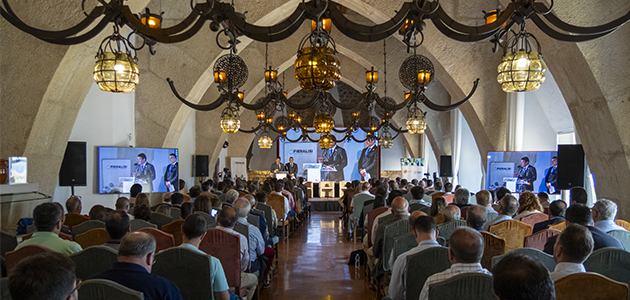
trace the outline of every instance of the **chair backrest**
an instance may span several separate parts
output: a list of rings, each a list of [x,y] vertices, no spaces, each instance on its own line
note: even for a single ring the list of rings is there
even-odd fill
[[[373,211],[374,200],[369,200],[364,202],[363,211],[363,215],[364,217],[368,215],[366,214],[369,213],[372,209]]]
[[[624,228],[629,231],[630,231],[630,222],[624,220],[618,219],[616,221],[615,219],[615,224]]]
[[[251,224],[258,228],[260,224],[260,220],[258,216],[251,214],[250,213],[247,217],[247,222]]]
[[[451,267],[451,264],[448,255],[448,248],[442,247],[432,247],[407,257],[407,269],[405,278],[406,282],[406,299],[418,299],[422,290],[422,288],[428,277],[436,273],[441,272]]]
[[[371,245],[371,235],[373,234],[371,231],[375,218],[379,215],[385,212],[389,208],[383,207],[379,207],[374,209],[367,214],[367,223],[366,228],[368,236],[368,240]]]
[[[170,223],[174,220],[171,217],[163,214],[162,213],[152,212],[150,218],[150,223],[157,225],[157,229],[161,229],[162,226],[166,224]]]
[[[593,252],[584,263],[585,269],[589,272],[593,272],[601,274],[611,279],[629,284],[630,284],[630,252],[621,249],[613,248],[602,248]]]
[[[36,225],[28,225],[26,229],[26,232],[29,233],[37,231],[36,227],[34,226]]]
[[[624,300],[628,299],[628,285],[624,283],[616,281],[605,276],[595,273],[588,272],[584,273],[577,273],[566,276],[555,281],[556,300],[563,300],[586,299],[593,300]]]
[[[5,300],[11,300],[11,298],[9,288],[9,278],[7,277],[3,277],[1,278],[0,279],[0,299]]]
[[[19,262],[27,257],[41,253],[48,252],[53,252],[49,249],[38,245],[28,245],[16,250],[7,252],[5,255],[6,265],[7,274],[10,275],[12,271]]]
[[[534,248],[543,251],[546,243],[549,238],[553,236],[557,235],[561,233],[561,231],[554,229],[544,229],[532,235],[525,237],[524,242],[524,247]]]
[[[520,221],[531,226],[533,228],[535,224],[541,222],[549,220],[549,216],[545,214],[541,213],[534,213],[527,216],[523,217]]]
[[[272,207],[266,204],[262,203],[257,203],[257,208],[264,212],[264,216],[267,223],[268,229],[269,234],[272,235],[273,233],[272,212],[271,214]]]
[[[215,218],[211,215],[205,212],[200,211],[196,211],[195,213],[200,215],[206,219],[207,225],[208,228],[212,228],[216,227],[217,222]]]
[[[65,218],[64,225],[68,226],[70,230],[76,225],[80,224],[88,220],[88,219],[78,214],[73,213],[69,213],[65,215]]]
[[[423,208],[429,208],[430,210],[430,207],[428,207],[425,205],[418,203],[414,203],[409,205],[410,212],[417,211],[423,211]]]
[[[72,235],[63,233],[64,232],[59,232],[58,236],[63,239],[66,240],[70,241],[74,241]],[[22,241],[22,242],[32,237],[32,235],[36,232],[32,232],[24,235],[21,235],[17,237],[18,241]]]
[[[493,257],[505,254],[506,252],[506,240],[493,234],[485,231],[480,231],[484,239],[484,251],[481,262],[482,266],[487,269],[491,269],[492,265],[492,261]]]
[[[506,240],[506,253],[516,249],[523,247],[525,237],[531,235],[532,229],[530,225],[521,222],[516,220],[506,220],[491,226],[488,231],[494,233],[499,236]]]
[[[389,263],[389,259],[391,255],[392,250],[394,246],[394,241],[396,238],[409,232],[409,224],[408,220],[403,219],[390,224],[385,227],[383,239],[383,250],[382,255],[383,263],[383,267],[385,271],[389,271],[390,268]]]
[[[461,216],[465,221],[467,217],[467,211],[469,207],[470,209],[470,206],[465,206],[460,208],[461,214]]]
[[[75,236],[75,241],[84,249],[92,246],[101,245],[107,242],[111,238],[105,228],[95,228],[86,232],[79,234]]]
[[[272,208],[275,212],[276,216],[279,221],[284,220],[285,217],[287,212],[285,210],[284,201],[284,197],[276,194],[270,194],[267,196],[267,200],[266,204]]]
[[[487,222],[489,222],[493,221],[498,217],[498,213],[488,213],[487,216]]]
[[[553,272],[555,268],[556,264],[552,255],[547,254],[540,250],[532,248],[520,248],[508,253],[498,256],[492,257],[492,268],[502,259],[507,255],[513,253],[522,254],[542,263],[549,271],[549,272]]]
[[[199,249],[219,259],[222,265],[229,287],[241,287],[241,268],[240,245],[240,238],[238,235],[230,233],[220,229],[207,229],[205,238],[200,243]]]
[[[105,224],[103,221],[97,220],[88,220],[72,227],[72,233],[76,235],[86,232],[92,229],[99,228],[105,228]]]
[[[69,257],[75,264],[75,273],[77,278],[86,279],[94,275],[111,268],[112,264],[117,261],[117,251],[107,246],[98,245],[86,248],[79,252],[71,255]]]
[[[607,233],[608,235],[613,237],[620,241],[623,245],[625,249],[630,250],[630,232],[626,230],[612,230]]]
[[[439,225],[445,223],[445,218],[444,214],[440,213],[438,214],[433,217],[437,225]]]
[[[399,255],[410,250],[418,245],[418,244],[414,236],[413,232],[408,232],[399,236],[394,239],[393,254],[393,258],[389,258],[393,262],[395,262]],[[394,266],[390,266],[390,268]]]
[[[450,221],[437,226],[438,231],[438,235],[444,238],[448,241],[449,238],[453,231],[460,227],[466,227],[466,221],[464,220],[452,220]]]
[[[144,296],[142,292],[136,291],[110,280],[102,279],[90,279],[82,282],[81,287],[78,291],[79,299],[98,300],[106,300],[110,299],[125,300],[144,300]]]
[[[353,199],[354,205],[352,215],[353,218],[358,220],[360,217],[363,210],[363,206],[365,201],[374,199],[374,196],[367,194],[366,194],[359,193],[354,195]]]
[[[566,221],[562,221],[555,224],[548,225],[547,228],[549,229],[553,229],[558,230],[562,232],[567,226]]]
[[[185,220],[181,219],[180,219],[164,225],[162,227],[162,231],[163,231],[172,235],[173,235],[174,241],[174,245],[177,246],[181,245],[183,237],[182,228],[183,225]]]
[[[143,228],[157,228],[157,225],[150,223],[144,220],[138,219],[134,219],[130,221],[131,230],[132,232],[137,231]]]
[[[489,275],[480,273],[463,273],[465,274],[460,274],[446,280],[433,284],[429,286],[429,299],[434,300],[470,299],[483,300],[495,300],[493,289],[493,277]]]
[[[446,194],[444,193],[446,192],[435,192],[432,194],[431,195],[432,200],[437,199],[435,198],[441,197]]]
[[[13,251],[17,246],[17,238],[15,234],[9,233],[4,231],[0,231],[0,253],[2,257],[4,257],[6,252],[11,251]]]
[[[181,292],[183,300],[210,299],[214,299],[212,283],[214,275],[210,267],[210,256],[201,254],[192,250],[183,248],[175,247],[163,251],[155,255],[155,263],[152,268],[152,273],[165,278],[177,285]]]
[[[171,215],[170,213],[172,220],[180,220],[181,218],[181,209],[177,207],[171,207],[171,211],[170,209]]]
[[[234,227],[233,229],[237,232],[241,234],[247,238],[248,243],[248,247],[250,247],[252,241],[250,241],[249,231],[249,227],[243,224],[237,222]],[[251,258],[250,259],[251,261]]]
[[[142,231],[150,234],[155,238],[156,242],[156,253],[162,250],[164,250],[170,248],[174,246],[174,239],[173,235],[165,232],[158,229],[152,228],[143,228],[139,231]]]

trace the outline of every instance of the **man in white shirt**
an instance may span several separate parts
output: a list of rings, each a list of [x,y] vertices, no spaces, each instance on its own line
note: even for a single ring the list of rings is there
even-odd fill
[[[506,194],[499,202],[499,206],[498,211],[499,214],[495,220],[489,221],[483,226],[484,230],[488,231],[489,227],[500,222],[507,220],[511,220],[513,215],[518,211],[519,204],[517,199],[510,194]]]
[[[430,276],[425,283],[420,294],[419,300],[428,300],[430,285],[447,280],[457,275],[467,273],[479,273],[492,275],[490,272],[481,266],[480,262],[483,255],[484,245],[484,241],[482,236],[478,231],[468,227],[461,227],[454,231],[449,238],[449,259],[452,264],[450,268],[442,272]]]
[[[248,227],[250,245],[249,250],[250,259],[251,263],[250,268],[251,272],[255,272],[260,271],[260,275],[262,276],[263,271],[266,267],[262,255],[265,254],[265,241],[259,228],[249,223],[247,219],[251,209],[251,203],[245,198],[239,198],[234,203],[234,208],[236,211],[238,217],[237,222]]]
[[[599,199],[595,204],[592,209],[592,213],[594,224],[593,226],[607,233],[613,230],[624,230],[626,229],[615,224],[614,220],[616,216],[617,212],[617,205],[613,201],[606,199]]]
[[[489,191],[485,190],[481,190],[475,194],[475,197],[478,205],[485,207],[486,211],[486,213],[493,213],[498,214],[498,213],[492,206],[491,195]]]
[[[591,233],[587,227],[577,224],[571,224],[558,237],[554,246],[554,259],[557,264],[553,272],[550,273],[551,279],[555,281],[566,276],[573,274],[586,272],[583,263],[592,252],[594,247],[594,241]]]
[[[415,186],[410,189],[411,198],[412,198],[409,202],[410,206],[411,204],[415,204],[417,203],[427,207],[431,207],[431,203],[429,202],[424,201],[423,196],[424,198],[424,188],[423,188],[419,186]]]
[[[399,255],[395,261],[392,268],[392,274],[389,289],[389,295],[392,300],[400,300],[405,299],[406,289],[406,280],[405,276],[407,272],[407,257],[420,252],[426,249],[440,246],[436,240],[438,233],[436,226],[435,220],[431,217],[425,215],[423,216],[418,216],[413,223],[413,233],[418,245],[412,249]]]
[[[286,219],[290,211],[290,207],[288,198],[284,196],[281,192],[284,186],[282,182],[283,181],[277,181],[274,186],[274,191],[271,192],[271,194],[275,194],[283,197],[284,198],[284,202],[285,214],[286,215],[282,216],[282,219]]]

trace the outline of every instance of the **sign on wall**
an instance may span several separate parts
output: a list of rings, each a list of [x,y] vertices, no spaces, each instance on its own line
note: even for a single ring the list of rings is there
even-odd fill
[[[245,157],[231,157],[230,162],[231,160],[231,174],[233,179],[240,178],[246,180],[247,180],[247,162]]]
[[[413,179],[420,179],[424,177],[425,169],[426,167],[424,158],[401,158],[401,164],[402,178],[410,181]]]

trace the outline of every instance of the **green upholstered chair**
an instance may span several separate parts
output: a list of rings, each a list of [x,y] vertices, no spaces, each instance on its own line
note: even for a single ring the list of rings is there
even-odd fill
[[[395,222],[387,226],[384,231],[383,250],[382,254],[383,268],[385,271],[389,271],[390,268],[389,263],[389,259],[391,254],[394,247],[395,239],[409,232],[409,225],[408,220],[403,219]]]
[[[438,234],[441,237],[448,241],[449,238],[453,231],[460,227],[466,227],[466,221],[464,220],[452,220],[450,221],[437,226]]]
[[[480,300],[495,300],[493,288],[493,277],[489,275],[480,273],[463,273],[441,282],[436,283],[429,286],[429,300],[471,299]]]
[[[612,230],[607,233],[608,235],[613,237],[620,241],[627,250],[630,249],[630,232],[625,230]]]
[[[422,290],[422,288],[428,277],[432,275],[443,271],[450,268],[451,264],[448,255],[448,248],[442,247],[433,247],[407,257],[406,288],[406,299],[418,299]]]
[[[110,269],[113,263],[117,261],[117,251],[107,246],[98,245],[87,248],[77,253],[72,254],[68,257],[75,263],[75,273],[77,278],[86,279],[103,271]]]
[[[92,229],[99,228],[105,228],[105,224],[103,221],[97,220],[88,220],[80,224],[73,226],[72,231],[73,234],[77,235],[83,233],[84,233]]]
[[[602,248],[593,252],[584,263],[585,269],[589,272],[594,272],[605,276],[611,279],[628,284],[630,285],[630,252],[621,249],[613,248]]]
[[[124,300],[144,300],[143,292],[133,290],[115,282],[103,279],[89,279],[91,280],[86,280],[81,283],[81,287],[78,291],[79,299],[86,300],[107,300],[111,299]]]
[[[175,283],[179,288],[184,300],[209,299],[214,299],[214,295],[211,284],[213,276],[210,266],[210,257],[185,248],[170,248],[155,255],[155,263],[152,268],[152,273],[163,277]]]
[[[549,272],[553,272],[557,263],[554,260],[553,256],[543,252],[541,250],[533,248],[520,248],[509,252],[514,253],[522,254],[542,263],[549,271]],[[504,257],[510,253],[507,253],[502,255],[493,257],[492,260],[492,268]]]
[[[132,232],[137,231],[143,228],[153,228],[157,229],[157,225],[150,223],[144,220],[138,219],[134,219],[130,221],[131,230]]]

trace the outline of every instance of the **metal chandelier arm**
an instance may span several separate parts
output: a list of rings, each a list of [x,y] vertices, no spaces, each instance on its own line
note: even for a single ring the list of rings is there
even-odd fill
[[[222,12],[229,20],[240,32],[256,41],[265,42],[274,42],[287,38],[297,31],[306,18],[306,11],[304,3],[299,4],[297,9],[288,17],[279,23],[271,26],[259,26],[248,23],[234,11],[233,7],[226,3],[216,3],[223,7]]]
[[[545,19],[546,19],[553,25],[559,29],[564,31],[578,35],[596,35],[599,37],[603,32],[609,33],[615,30],[629,21],[630,21],[630,10],[624,15],[617,19],[602,25],[597,26],[593,27],[584,27],[572,25],[565,22],[559,19],[556,15],[552,13],[544,15]],[[534,3],[534,8],[537,10],[548,10],[547,6],[542,3]],[[530,18],[534,19],[535,16],[539,20],[541,16],[534,15]]]
[[[309,102],[302,104],[291,103],[287,98],[283,99],[283,102],[289,107],[296,110],[304,110],[309,108],[313,106],[319,100],[318,95],[319,97],[319,93],[312,98]],[[283,98],[285,97],[283,96],[279,96]]]
[[[448,26],[444,22],[444,21],[435,14],[430,17],[432,22],[440,32],[450,38],[463,42],[474,42],[484,40],[489,38],[493,36],[497,32],[501,29],[501,24],[497,29],[497,30],[481,34],[474,35],[466,34],[462,34],[453,30]]]
[[[534,14],[531,18],[536,25],[546,34],[551,37],[557,40],[568,42],[579,42],[588,41],[602,37],[612,32],[618,28],[614,28],[609,31],[601,32],[601,33],[585,35],[567,34],[559,32],[552,28],[546,23],[538,16]]]
[[[79,36],[62,39],[50,39],[44,36],[43,37],[39,36],[34,36],[39,39],[53,44],[62,45],[74,45],[82,43],[91,39],[95,37],[106,28],[111,21],[108,19],[109,15],[116,14],[112,12],[104,18],[94,27],[90,30],[84,34]]]
[[[374,98],[378,104],[380,106],[386,110],[395,111],[397,111],[407,106],[411,100],[413,98],[411,97],[410,97],[401,103],[397,104],[393,106],[383,101],[376,93]]]
[[[346,18],[341,11],[337,8],[336,3],[332,2],[333,5],[329,5],[329,15],[338,30],[342,32],[345,35],[355,40],[366,42],[371,42],[384,39],[392,35],[402,27],[413,7],[412,3],[408,2],[404,3],[402,7],[394,17],[388,21],[384,23],[371,26],[362,25],[354,22]]]
[[[264,125],[260,124],[256,127],[251,129],[252,130],[248,130],[241,128],[239,128],[239,132],[240,131],[244,133],[255,133]]]
[[[265,107],[269,103],[274,99],[269,95],[266,96],[264,101],[259,103],[251,104],[246,103],[238,98],[235,92],[233,96],[234,102],[248,110],[259,110]]]
[[[405,129],[402,129],[402,127],[398,128],[394,127],[395,126],[390,126],[390,127],[393,131],[397,132],[397,135],[395,136],[398,136],[398,134],[402,133],[406,133],[409,131]]]
[[[184,104],[193,109],[201,111],[208,111],[213,110],[221,106],[227,99],[225,99],[225,95],[223,94],[215,101],[209,104],[203,105],[195,104],[191,102],[188,101],[182,97],[180,95],[177,91],[174,85],[174,82],[169,78],[167,78],[167,82],[168,82],[174,95]]]
[[[430,16],[434,24],[438,18],[442,23],[455,32],[462,33],[463,35],[478,36],[485,36],[490,33],[493,34],[500,30],[504,23],[505,23],[511,18],[515,11],[515,5],[512,1],[501,14],[501,16],[494,22],[486,25],[478,26],[468,26],[460,23],[454,20],[443,10],[441,6]]]
[[[178,24],[164,29],[153,29],[146,25],[142,24],[140,20],[133,14],[128,6],[123,6],[121,12],[128,24],[132,29],[144,35],[149,37],[153,40],[163,43],[175,43],[184,41],[195,35],[202,27],[206,20],[195,13],[191,13],[187,18]],[[202,4],[195,5],[200,8],[208,5],[204,3]],[[190,25],[194,23],[191,27]]]
[[[334,106],[343,110],[347,110],[356,108],[358,106],[362,103],[363,103],[364,99],[363,96],[358,102],[352,103],[343,103],[335,99],[328,93],[325,94],[329,97],[327,98]]]
[[[477,87],[479,82],[479,78],[477,78],[474,83],[474,85],[470,93],[462,100],[454,104],[445,106],[439,105],[432,102],[431,102],[423,93],[421,102],[430,109],[435,111],[439,111],[443,112],[452,110],[456,108],[457,108],[470,99],[476,90]]]

